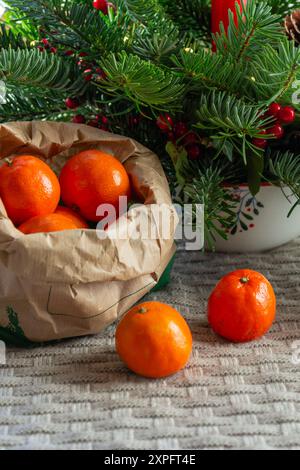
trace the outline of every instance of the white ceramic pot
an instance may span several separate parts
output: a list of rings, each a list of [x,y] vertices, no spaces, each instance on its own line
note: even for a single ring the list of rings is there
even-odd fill
[[[236,227],[228,233],[228,241],[224,240],[220,237],[217,238],[216,245],[216,251],[223,252],[257,252],[266,251],[287,243],[300,236],[300,205],[295,208],[292,214],[288,217],[289,212],[295,202],[295,197],[286,198],[281,188],[275,187],[268,184],[263,184],[259,193],[254,198],[251,194],[247,185],[243,185],[234,188],[230,188],[238,202],[238,206],[236,210]],[[285,195],[290,196],[290,189],[285,189]]]

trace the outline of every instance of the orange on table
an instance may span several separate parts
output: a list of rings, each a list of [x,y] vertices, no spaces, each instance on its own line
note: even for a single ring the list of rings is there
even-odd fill
[[[140,375],[151,378],[161,378],[174,374],[183,368],[187,363],[192,350],[192,335],[188,325],[180,313],[173,308],[165,304],[158,302],[145,302],[133,308],[126,314],[117,327],[116,336],[116,348],[120,357],[130,370]]]
[[[30,155],[24,155],[9,159],[5,159],[5,163],[0,167],[0,195],[8,215],[14,224],[18,225],[27,220],[35,216],[41,216],[49,214],[55,211],[60,199],[60,187],[58,179],[53,171],[48,165],[38,158]]]
[[[57,214],[61,214],[68,218],[69,219],[79,228],[84,228],[88,229],[90,227],[89,226],[85,220],[77,213],[69,208],[62,206],[58,206],[58,207],[55,212]]]
[[[117,209],[119,205],[119,196],[125,196],[130,197],[130,181],[124,166],[113,156],[97,150],[86,150],[72,157],[63,168],[60,177],[61,193],[64,204],[69,207],[78,210],[83,217],[90,221],[98,221],[102,219],[96,215],[97,207],[102,204],[111,204]]]
[[[73,230],[81,228],[86,228],[84,222],[84,226],[80,227],[77,220],[77,222],[71,221],[70,217],[59,214],[54,213],[44,216],[37,216],[30,219],[25,222],[18,227],[19,230],[25,234],[41,233],[54,232],[68,230]]]
[[[246,269],[244,270],[238,270],[227,275],[217,284],[210,297],[208,303],[208,320],[213,330],[219,335],[233,342],[246,342],[254,340],[264,335],[270,328],[275,320],[276,312],[276,297],[272,285],[261,273]]]

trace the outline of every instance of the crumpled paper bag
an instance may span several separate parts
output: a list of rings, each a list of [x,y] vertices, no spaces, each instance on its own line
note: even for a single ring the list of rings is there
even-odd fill
[[[131,209],[110,228],[105,239],[100,241],[95,230],[80,230],[24,235],[12,224],[0,199],[0,338],[2,330],[38,342],[97,333],[121,316],[134,304],[155,286],[175,252],[174,235],[177,223],[177,216],[171,202],[168,184],[158,157],[149,150],[131,139],[111,134],[83,125],[48,122],[15,122],[0,125],[0,159],[25,153],[37,156],[47,161],[57,174],[68,158],[80,151],[92,148],[102,150],[115,156],[123,163],[130,177],[135,194],[144,204]],[[170,218],[170,236],[166,237],[162,227],[161,215],[156,210],[163,205],[166,216]],[[122,229],[125,224],[130,236],[121,240],[113,236],[117,227]],[[145,219],[151,223],[151,239],[144,234]]]

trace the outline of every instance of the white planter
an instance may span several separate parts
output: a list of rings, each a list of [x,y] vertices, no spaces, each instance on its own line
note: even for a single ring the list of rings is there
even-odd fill
[[[224,240],[220,237],[217,238],[216,245],[216,251],[221,252],[259,252],[272,249],[287,243],[300,236],[300,205],[296,207],[292,214],[288,217],[289,212],[295,202],[295,198],[291,197],[287,200],[281,188],[265,184],[255,198],[251,195],[248,186],[244,185],[235,188],[231,188],[239,202],[237,209],[237,224],[235,233],[228,233],[228,241]],[[289,189],[285,189],[285,195],[290,195]]]

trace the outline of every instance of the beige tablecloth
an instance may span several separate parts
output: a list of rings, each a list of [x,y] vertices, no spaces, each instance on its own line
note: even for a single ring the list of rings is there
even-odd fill
[[[194,335],[194,352],[188,367],[177,375],[166,380],[154,381],[137,377],[126,370],[114,352],[114,326],[97,336],[71,340],[56,345],[30,350],[9,349],[7,356],[7,366],[0,366],[0,448],[5,449],[199,449],[207,448],[233,449],[251,449],[300,448],[300,366],[297,361],[296,341],[300,339],[300,242],[296,242],[271,253],[259,255],[227,255],[192,253],[179,250],[171,284],[162,292],[150,297],[171,304],[186,316]],[[214,336],[208,326],[206,316],[206,304],[209,293],[219,278],[226,273],[241,267],[256,269],[265,274],[275,286],[279,304],[277,321],[270,334],[258,342],[244,345],[230,344]]]

